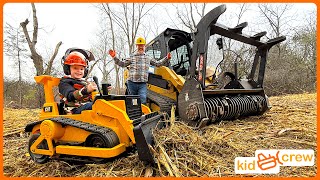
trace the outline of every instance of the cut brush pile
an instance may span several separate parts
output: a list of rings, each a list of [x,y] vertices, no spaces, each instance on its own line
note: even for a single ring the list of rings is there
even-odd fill
[[[292,95],[275,97],[269,98],[273,107],[269,112],[261,116],[249,117],[233,121],[223,121],[219,123],[208,126],[199,130],[195,130],[187,126],[183,123],[172,119],[166,120],[172,124],[170,127],[154,132],[156,144],[153,150],[158,163],[155,167],[146,166],[139,160],[136,152],[130,153],[125,157],[121,157],[109,162],[102,164],[73,165],[65,162],[53,160],[44,165],[35,164],[27,154],[27,146],[28,138],[27,134],[23,132],[24,126],[29,122],[36,121],[38,111],[30,110],[4,109],[4,119],[3,123],[4,129],[4,156],[4,175],[12,177],[132,177],[166,176],[187,177],[219,177],[242,176],[261,176],[306,177],[315,176],[317,172],[317,158],[315,161],[315,166],[309,167],[280,167],[280,173],[272,175],[238,175],[234,173],[234,161],[236,157],[253,157],[256,149],[314,149],[317,155],[316,136],[316,94],[301,94],[299,95]]]

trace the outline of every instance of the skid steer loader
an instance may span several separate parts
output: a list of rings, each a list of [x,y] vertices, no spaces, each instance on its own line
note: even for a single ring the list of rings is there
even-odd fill
[[[167,29],[146,45],[146,54],[156,59],[162,59],[169,51],[172,54],[171,65],[151,69],[148,81],[148,92],[147,101],[148,105],[152,111],[160,111],[169,112],[172,105],[176,105],[178,113],[181,119],[191,126],[196,127],[202,127],[213,122],[224,120],[235,119],[241,116],[257,115],[261,115],[271,107],[265,94],[263,87],[263,83],[268,52],[270,48],[286,39],[284,36],[278,37],[264,42],[260,40],[267,32],[261,32],[251,36],[242,33],[242,31],[247,25],[247,23],[242,23],[232,28],[217,23],[218,18],[226,11],[226,5],[221,5],[208,12],[200,21],[196,27],[196,32],[188,33],[180,30],[172,29]],[[214,35],[217,35],[253,46],[256,50],[250,74],[246,78],[242,79],[238,78],[237,62],[234,63],[234,73],[230,72],[224,72],[231,80],[219,89],[216,83],[206,85],[207,54],[213,52],[208,52],[208,44],[209,38]],[[219,49],[223,48],[222,43],[222,38],[218,38],[217,43]]]
[[[92,110],[86,110],[79,114],[66,114],[62,103],[55,103],[54,98],[53,87],[57,86],[60,82],[60,78],[44,75],[35,77],[36,82],[44,85],[45,97],[46,101],[41,111],[39,121],[28,124],[24,130],[31,133],[29,141],[28,150],[31,158],[37,163],[45,163],[52,158],[75,162],[94,163],[100,163],[108,159],[117,157],[134,147],[137,149],[140,160],[153,164],[154,160],[153,156],[149,150],[149,143],[151,146],[153,142],[152,129],[158,127],[162,124],[158,122],[163,118],[163,114],[152,113],[148,107],[141,104],[139,96],[127,95],[112,95],[108,94],[107,85],[102,84],[102,93],[99,87],[99,92],[94,99]],[[97,85],[98,81],[94,78]]]

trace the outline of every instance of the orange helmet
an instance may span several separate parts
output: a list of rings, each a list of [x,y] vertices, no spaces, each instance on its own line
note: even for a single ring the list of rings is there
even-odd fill
[[[64,62],[65,65],[78,65],[82,66],[87,67],[87,64],[85,56],[81,53],[79,52],[73,51],[75,52],[71,52],[66,58]]]

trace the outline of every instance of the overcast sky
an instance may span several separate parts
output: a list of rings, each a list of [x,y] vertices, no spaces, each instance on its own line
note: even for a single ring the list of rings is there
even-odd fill
[[[53,50],[58,42],[62,41],[63,43],[60,48],[58,59],[59,59],[67,48],[74,47],[78,47],[90,49],[90,39],[94,35],[94,31],[98,24],[98,17],[97,10],[90,4],[83,4],[79,3],[75,4],[65,3],[63,5],[59,4],[45,3],[40,4],[36,3],[37,16],[39,24],[39,28],[43,28],[38,32],[43,36],[38,36],[39,38],[37,48],[42,50],[47,49]],[[27,18],[32,21],[32,9],[30,3],[8,3],[4,5],[4,23],[7,22],[16,27]],[[4,62],[4,74],[8,75],[10,74],[9,69],[11,63],[6,59]],[[32,23],[31,21],[28,26],[28,30],[32,30]],[[32,69],[25,69],[28,71]]]
[[[46,43],[50,46],[54,46],[62,37],[65,45],[62,45],[67,47],[75,45],[81,46],[85,48],[89,48],[90,46],[88,42],[90,38],[90,34],[94,33],[94,31],[98,24],[98,20],[97,9],[91,4],[83,4],[79,3],[75,4],[65,3],[63,5],[59,4],[36,3],[37,17],[38,17],[39,27],[44,29],[48,31],[52,30],[52,32],[47,32],[50,37],[50,41]],[[16,3],[15,4],[9,3],[4,5],[4,20],[9,22],[18,25],[27,18],[31,21],[32,17],[31,4],[29,3],[20,4]],[[29,30],[31,30],[32,23],[30,23]]]
[[[42,30],[39,30],[40,35],[38,41],[37,47],[46,57],[46,50],[49,50],[47,57],[50,56],[57,43],[61,40],[63,43],[57,57],[59,60],[67,48],[74,47],[79,47],[89,49],[91,45],[90,42],[95,35],[95,31],[99,25],[99,17],[98,12],[94,5],[88,3],[84,4],[80,3],[36,3],[37,14],[39,26]],[[32,21],[32,12],[30,3],[8,3],[3,6],[4,20],[4,24],[9,23],[13,26],[18,27],[20,23],[27,18]],[[12,64],[8,58],[4,57],[4,75],[8,77],[15,76],[9,71]],[[299,4],[297,7],[299,12],[300,12],[317,8],[314,4]],[[30,68],[26,68],[24,72],[26,74],[31,74],[34,70],[32,64],[28,64]],[[232,13],[232,6],[227,4],[227,12],[224,14]],[[32,22],[29,22],[28,29],[32,30]],[[166,18],[164,14],[159,13],[162,18]],[[219,4],[213,4],[210,6],[214,7]],[[165,5],[169,7],[170,3]],[[206,9],[210,11],[210,8]],[[161,20],[165,22],[165,19]],[[162,22],[160,21],[156,23]]]

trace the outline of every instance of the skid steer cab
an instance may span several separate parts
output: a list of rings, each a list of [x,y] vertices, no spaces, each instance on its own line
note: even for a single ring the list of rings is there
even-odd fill
[[[45,97],[46,101],[40,114],[39,121],[30,123],[25,127],[25,131],[31,133],[29,141],[28,150],[31,158],[37,163],[44,163],[51,159],[57,159],[88,163],[100,163],[117,157],[129,150],[137,149],[139,157],[139,159],[147,163],[154,163],[154,158],[149,149],[149,145],[152,145],[153,141],[152,132],[154,128],[161,127],[161,120],[164,116],[156,112],[152,113],[148,107],[141,104],[139,96],[127,95],[109,95],[106,86],[102,85],[102,92],[99,90],[94,99],[92,110],[86,110],[79,114],[67,114],[64,112],[63,105],[54,101],[53,87],[58,86],[60,79],[55,77],[42,75],[35,77],[36,82],[44,85]]]

